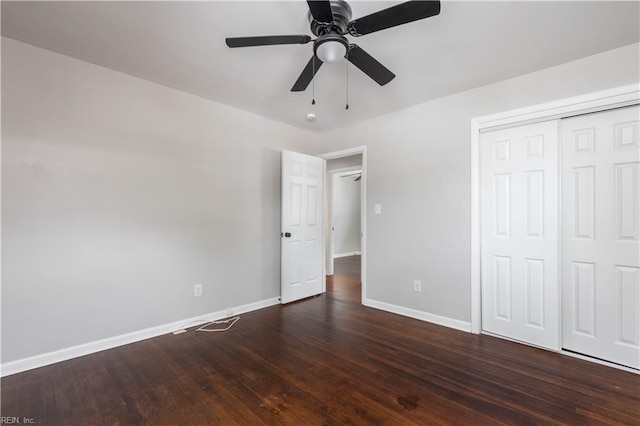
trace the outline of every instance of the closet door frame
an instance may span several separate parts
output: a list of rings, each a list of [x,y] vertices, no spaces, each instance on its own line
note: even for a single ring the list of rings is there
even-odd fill
[[[488,131],[565,118],[588,113],[598,112],[621,107],[640,104],[640,84],[633,84],[528,107],[471,119],[471,293],[471,332],[477,334],[482,332],[481,277],[481,220],[480,153],[481,133]]]

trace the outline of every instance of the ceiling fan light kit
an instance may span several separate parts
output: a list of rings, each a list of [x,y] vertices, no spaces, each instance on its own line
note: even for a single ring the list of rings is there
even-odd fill
[[[338,63],[344,58],[382,86],[390,82],[396,76],[392,72],[357,45],[349,42],[345,35],[358,37],[378,31],[430,17],[440,14],[440,1],[408,1],[351,21],[352,9],[345,0],[324,0],[320,1],[308,0],[309,12],[308,16],[311,32],[317,37],[314,41],[309,35],[296,35],[241,37],[226,38],[226,43],[230,48],[287,44],[305,44],[313,41],[313,55],[290,91],[305,91],[323,63]]]
[[[349,45],[348,40],[343,36],[338,34],[330,33],[318,37],[314,43],[314,52],[318,59],[319,59],[324,63],[334,63],[342,61],[348,51]]]

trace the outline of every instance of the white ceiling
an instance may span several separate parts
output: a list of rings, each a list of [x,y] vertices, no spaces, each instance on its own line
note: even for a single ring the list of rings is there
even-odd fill
[[[472,88],[524,74],[640,41],[640,3],[636,1],[570,2],[543,1],[529,2],[472,2],[444,1],[439,16],[356,38],[349,37],[398,76],[384,88],[379,86],[353,66],[349,68],[349,110],[345,110],[345,63],[323,65],[315,80],[315,106],[311,105],[311,85],[306,92],[293,93],[289,90],[312,55],[312,44],[256,47],[231,49],[224,44],[225,37],[284,34],[310,34],[306,1],[294,1],[102,2],[2,2],[2,35],[100,65],[302,128],[322,132]],[[350,1],[354,19],[393,5],[398,2]],[[313,111],[317,116],[316,122],[306,122],[305,115]]]

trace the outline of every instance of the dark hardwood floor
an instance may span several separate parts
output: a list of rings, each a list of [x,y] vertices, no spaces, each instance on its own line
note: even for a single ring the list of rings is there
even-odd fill
[[[359,281],[352,275],[335,275],[330,281],[327,294],[285,306],[275,306],[245,314],[229,332],[167,335],[3,378],[1,400],[2,415],[32,418],[40,425],[78,424],[105,425],[151,424],[155,425],[264,424],[328,425],[333,424],[492,424],[640,424],[640,376],[623,371],[483,335],[474,335],[360,306]]]
[[[334,260],[334,276],[327,276],[327,292],[331,293],[334,298],[345,300],[352,302],[360,303],[361,299],[361,282],[360,278],[361,256],[351,256],[339,258]]]

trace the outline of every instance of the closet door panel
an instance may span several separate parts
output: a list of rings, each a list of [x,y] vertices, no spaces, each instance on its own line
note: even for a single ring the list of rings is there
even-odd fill
[[[558,122],[553,121],[485,133],[481,137],[481,185],[482,245],[481,249],[483,330],[527,343],[553,349],[559,349],[558,296]]]
[[[562,230],[563,348],[635,368],[640,368],[640,174],[639,127],[640,109],[635,106],[570,118],[562,120]]]

